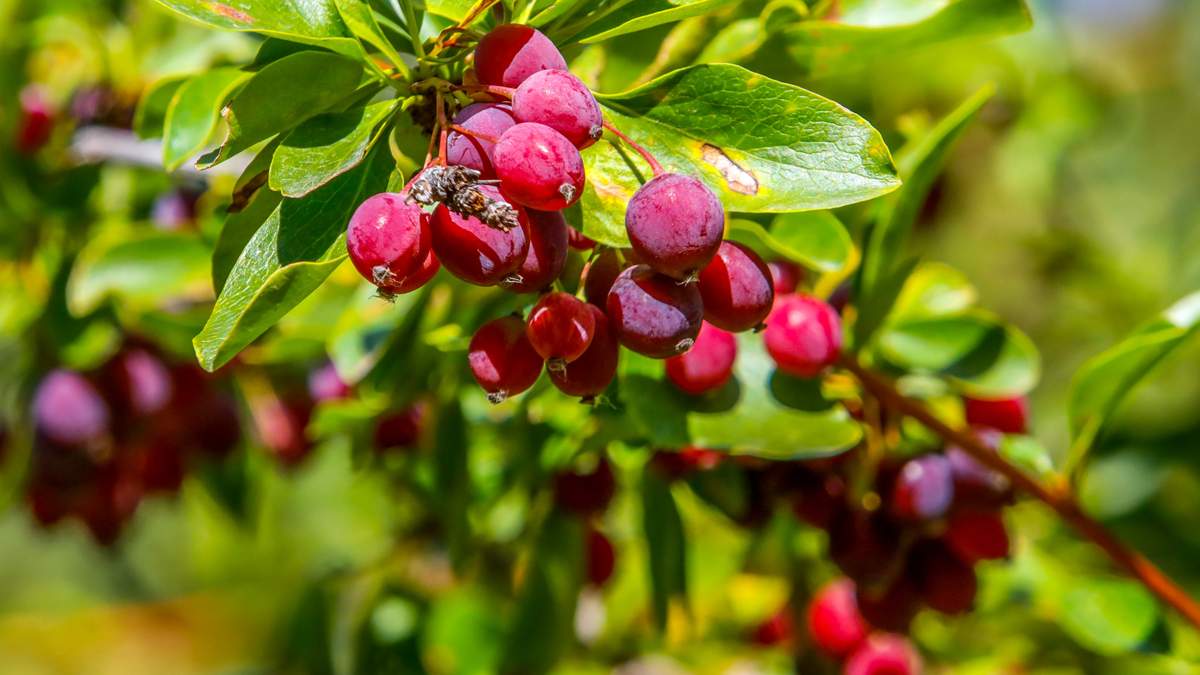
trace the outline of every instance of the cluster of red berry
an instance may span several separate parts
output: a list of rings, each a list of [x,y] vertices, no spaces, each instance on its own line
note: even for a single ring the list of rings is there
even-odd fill
[[[855,583],[846,577],[831,582],[817,592],[807,610],[807,627],[813,644],[823,653],[831,658],[842,661],[844,675],[917,675],[923,668],[921,657],[907,638],[899,634],[874,631],[859,611]]]
[[[347,235],[348,252],[358,271],[387,295],[409,292],[427,283],[442,265],[462,280],[479,285],[498,285],[515,292],[545,292],[528,315],[499,318],[482,326],[471,340],[469,362],[474,377],[496,403],[531,388],[545,366],[553,383],[566,394],[591,399],[603,392],[615,376],[620,346],[653,358],[669,359],[669,377],[685,391],[700,395],[728,381],[737,349],[730,333],[767,327],[766,346],[783,371],[802,377],[813,377],[837,358],[841,340],[838,316],[824,301],[796,294],[793,280],[778,303],[771,270],[753,250],[724,239],[726,214],[718,197],[698,178],[665,171],[649,153],[638,147],[656,174],[628,202],[625,221],[631,249],[595,251],[582,284],[587,302],[551,287],[563,272],[569,246],[592,249],[595,244],[568,227],[560,211],[581,198],[585,175],[580,151],[598,140],[606,127],[600,107],[588,88],[569,71],[561,54],[547,37],[528,26],[504,25],[484,36],[475,50],[474,69],[458,89],[495,100],[471,103],[447,123],[438,94],[441,140],[438,164],[431,160],[401,194],[379,194],[367,200],[351,218]],[[795,271],[786,270],[781,283],[787,287]]]
[[[606,510],[616,491],[615,477],[607,458],[601,456],[595,467],[589,472],[563,471],[554,477],[554,492],[555,504],[562,510],[577,516],[583,521],[586,529],[584,544],[585,578],[592,587],[600,588],[610,579],[615,569],[615,547],[596,525],[599,516]]]

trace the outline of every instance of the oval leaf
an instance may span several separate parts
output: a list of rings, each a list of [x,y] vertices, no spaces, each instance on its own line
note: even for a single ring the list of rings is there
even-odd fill
[[[380,126],[396,108],[395,100],[390,100],[344,112],[321,115],[305,122],[289,134],[275,153],[270,170],[270,187],[287,197],[299,198],[317,189],[359,164],[379,137]]]
[[[829,210],[783,214],[775,218],[769,231],[756,223],[742,219],[731,221],[729,229],[729,237],[747,244],[756,249],[764,248],[784,258],[821,272],[836,272],[844,269],[854,260],[856,253],[852,239],[840,221]]]
[[[663,630],[667,622],[670,600],[679,596],[686,602],[687,585],[686,564],[686,537],[678,509],[669,485],[647,467],[642,481],[643,526],[648,551],[651,588],[655,619],[659,630]]]
[[[736,0],[640,0],[628,3],[619,9],[608,14],[588,27],[574,38],[586,44],[597,43],[617,36],[639,31],[707,13],[723,6],[735,4]]]
[[[73,314],[81,316],[90,313],[108,298],[119,299],[124,307],[156,307],[168,300],[184,296],[199,298],[208,297],[211,292],[208,284],[209,248],[192,234],[156,232],[118,240],[93,240],[81,253],[72,272],[68,287],[68,304]]]
[[[1095,579],[1081,579],[1075,578],[1061,601],[1062,606],[1058,619],[1063,628],[1082,645],[1103,654],[1115,655],[1133,650],[1143,643],[1155,628],[1159,618],[1159,610],[1152,596],[1138,583],[1125,580]]]
[[[178,87],[172,98],[163,123],[163,162],[168,171],[173,171],[199,154],[207,146],[215,131],[218,121],[218,111],[250,75],[234,68],[219,68],[194,77]]]
[[[156,0],[161,4],[183,15],[211,26],[238,31],[251,31],[270,36],[322,46],[352,56],[361,52],[342,22],[332,0],[307,0],[300,2],[293,0]]]

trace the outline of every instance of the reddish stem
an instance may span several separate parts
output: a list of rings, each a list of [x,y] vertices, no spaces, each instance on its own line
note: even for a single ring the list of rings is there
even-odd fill
[[[646,149],[631,139],[626,135],[605,119],[603,123],[604,128],[608,130],[633,149],[650,165],[654,176],[656,177],[665,173],[664,169],[654,156]]]
[[[464,135],[474,138],[492,143],[498,142],[498,137],[473,131],[456,124],[451,124],[450,129]]]
[[[516,89],[495,85],[480,85],[454,85],[449,88],[453,91],[463,91],[471,93],[485,93],[507,100],[511,100],[515,94]]]
[[[449,125],[446,118],[446,114],[442,92],[440,90],[436,92],[436,109],[439,138],[438,158],[440,166],[447,166],[447,160],[448,130]]]
[[[1078,532],[1102,549],[1114,562],[1138,580],[1164,603],[1174,609],[1196,627],[1200,629],[1200,605],[1160,569],[1140,553],[1128,547],[1100,523],[1086,514],[1068,487],[1044,485],[1004,459],[969,430],[956,429],[941,421],[926,405],[902,395],[891,380],[866,368],[853,357],[842,356],[841,365],[853,373],[866,389],[886,406],[918,421],[946,441],[959,447],[981,463],[1007,477],[1015,486],[1046,504]]]

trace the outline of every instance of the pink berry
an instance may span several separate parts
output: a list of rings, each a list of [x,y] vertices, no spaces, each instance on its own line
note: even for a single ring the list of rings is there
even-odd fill
[[[947,513],[954,499],[954,484],[951,464],[945,456],[938,454],[930,454],[905,461],[896,477],[891,491],[891,511],[897,518],[910,521],[925,521],[939,518]]]
[[[526,337],[525,322],[514,315],[493,320],[483,325],[473,336],[469,346],[469,365],[475,379],[488,394],[489,401],[499,403],[510,397],[521,393],[533,386],[541,372],[543,362]]]
[[[858,647],[866,637],[869,628],[858,609],[854,582],[847,578],[841,578],[827,584],[817,592],[808,608],[807,619],[809,632],[814,644],[825,653],[834,658],[843,657]]]
[[[613,249],[604,249],[586,265],[584,272],[584,293],[588,302],[603,308],[606,304],[608,294],[613,284],[623,269],[619,254]]]
[[[658,274],[648,266],[638,265],[627,269],[618,276],[609,293],[606,304],[607,312],[620,343],[632,351],[655,358],[668,358],[685,352],[692,347],[701,327],[704,307],[695,284],[681,284],[671,278]]]
[[[47,375],[39,385],[33,399],[33,421],[37,431],[51,441],[68,446],[81,446],[101,440],[109,433],[111,419],[109,407],[91,382],[80,374],[67,370],[55,370]]]
[[[699,274],[699,289],[704,303],[705,319],[719,328],[734,332],[740,332],[759,326],[771,311],[774,298],[774,291],[769,270],[766,265],[756,253],[741,244],[726,241],[721,243],[717,254]]]
[[[718,251],[724,234],[725,216],[721,203],[715,194],[698,179],[679,174],[664,174],[655,177],[641,187],[628,204],[626,212],[626,228],[634,251],[643,262],[659,272],[678,279],[687,279],[705,267]]]
[[[898,635],[878,634],[872,636],[857,650],[852,654],[845,664],[844,675],[919,675],[922,671],[923,665],[919,655],[907,639]]]
[[[673,384],[686,393],[693,395],[700,395],[720,389],[731,379],[737,352],[737,342],[733,334],[704,322],[692,348],[683,354],[669,358],[666,362],[666,374]]]
[[[328,362],[309,373],[308,382],[309,392],[312,399],[317,402],[333,401],[348,398],[351,394],[351,388],[347,385],[338,372],[333,363]]]
[[[767,319],[764,340],[768,352],[783,372],[799,377],[808,378],[815,377],[836,361],[840,354],[842,339],[840,317],[829,305],[814,297],[802,294],[780,297]]]
[[[1008,558],[1010,550],[1010,541],[1001,514],[997,512],[967,512],[954,515],[949,519],[943,538],[949,548],[962,560],[967,563],[973,563],[984,560],[996,560]]]
[[[550,362],[551,370],[561,370],[564,365],[578,359],[587,349],[593,338],[595,330],[595,319],[587,304],[566,292],[554,292],[546,295],[531,310],[528,318],[526,333],[530,342],[542,358]]]
[[[545,211],[559,211],[575,203],[582,194],[585,178],[583,160],[577,148],[562,134],[542,124],[519,123],[501,135],[493,150],[493,164],[505,197],[512,201],[527,207]]]
[[[492,227],[472,216],[465,216],[451,211],[443,204],[438,204],[431,218],[432,248],[438,259],[452,274],[472,284],[484,286],[498,284],[519,268],[528,251],[529,244],[527,236],[528,218],[523,209],[516,209],[522,227],[515,227],[507,231]],[[478,187],[489,198],[501,200],[500,193],[492,185]]]
[[[619,356],[619,345],[608,318],[603,311],[594,305],[588,304],[587,308],[592,313],[595,324],[595,328],[592,340],[586,351],[578,358],[560,370],[551,369],[548,374],[552,382],[558,389],[567,395],[581,397],[586,401],[591,400],[605,391],[616,375]]]
[[[529,241],[529,249],[524,260],[512,279],[505,281],[502,285],[508,290],[519,293],[537,292],[548,288],[560,275],[565,267],[568,250],[568,229],[561,213],[526,209],[529,224],[526,235]]]
[[[418,205],[406,203],[404,195],[392,193],[382,193],[369,198],[361,204],[351,218],[347,231],[347,248],[351,261],[362,276],[386,292],[393,292],[425,259],[430,249],[431,235],[428,216]]]
[[[479,171],[483,179],[494,178],[495,174],[491,158],[495,142],[478,136],[466,135],[453,130],[447,137],[447,161],[453,165],[461,165]],[[462,109],[453,119],[453,123],[485,137],[496,139],[515,124],[510,106],[500,103],[474,103]]]
[[[1022,434],[1027,433],[1028,407],[1028,401],[1024,396],[1015,398],[988,400],[984,399],[964,398],[965,416],[969,425],[992,428],[1005,433]]]
[[[582,81],[571,73],[561,70],[542,70],[530,76],[516,89],[512,101],[513,117],[519,122],[529,122],[543,124],[559,132],[581,150],[595,143],[603,135],[603,116],[599,105],[592,93]]]
[[[785,295],[795,292],[805,277],[804,269],[789,261],[771,261],[768,265],[775,295]]]
[[[531,75],[542,70],[567,70],[567,64],[556,46],[544,34],[529,26],[513,24],[505,24],[494,29],[484,36],[477,46],[474,54],[476,75],[480,83],[508,87],[517,87]]]
[[[105,394],[117,417],[134,415],[139,416],[151,415],[161,412],[171,402],[174,386],[170,372],[162,360],[146,349],[134,347],[122,351],[106,364],[103,370],[102,381]]]

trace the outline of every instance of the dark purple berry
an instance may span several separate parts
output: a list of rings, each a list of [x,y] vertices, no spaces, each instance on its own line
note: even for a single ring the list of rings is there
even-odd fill
[[[926,539],[915,546],[908,561],[908,571],[913,577],[922,600],[931,608],[944,614],[962,614],[972,609],[977,589],[977,579],[971,564],[965,562],[939,542]]]
[[[942,517],[947,513],[954,499],[954,483],[950,461],[945,456],[938,454],[929,454],[909,460],[902,465],[894,481],[891,492],[891,513],[900,519],[912,521],[926,521]]]
[[[668,358],[685,352],[691,348],[700,330],[703,317],[703,304],[695,284],[681,284],[673,279],[657,273],[648,266],[639,265],[627,269],[618,276],[609,293],[606,304],[607,312],[619,340],[628,349],[653,358]]]
[[[663,274],[682,280],[691,278],[707,265],[719,249],[724,234],[725,216],[721,202],[709,188],[696,178],[678,174],[664,174],[655,177],[641,187],[628,204],[626,214],[626,228],[633,248],[641,261]]]

